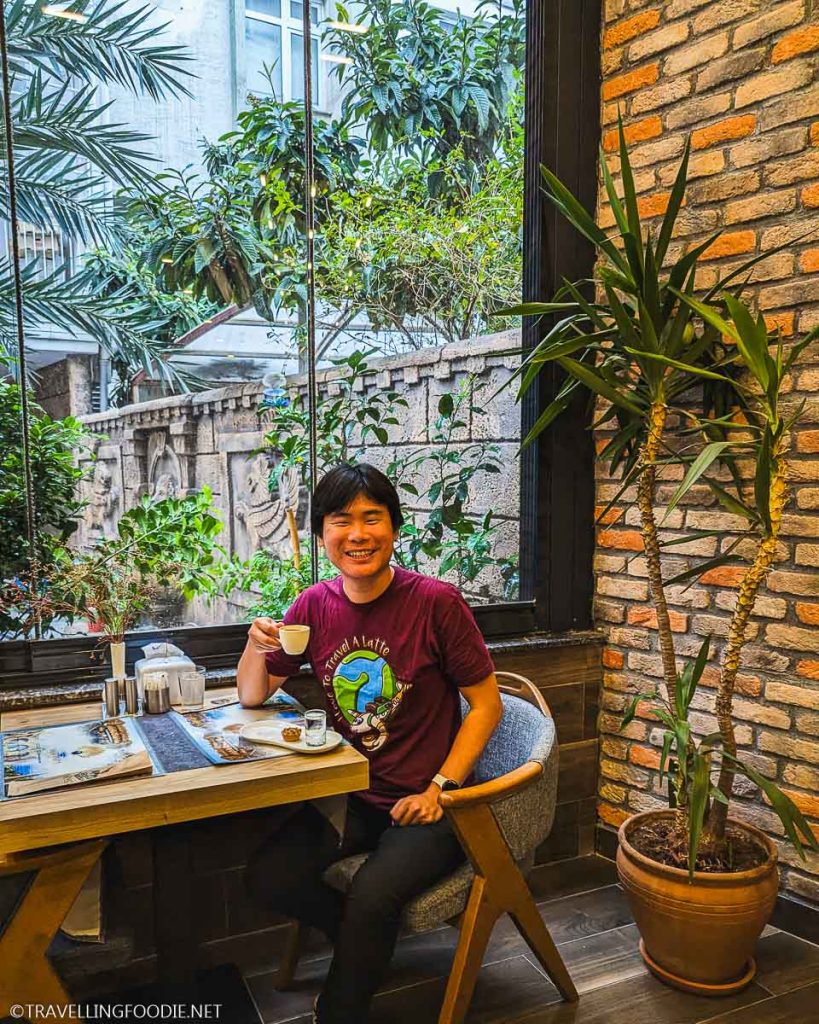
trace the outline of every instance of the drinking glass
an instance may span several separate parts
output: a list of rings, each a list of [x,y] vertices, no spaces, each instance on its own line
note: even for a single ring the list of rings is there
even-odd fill
[[[204,667],[197,665],[194,669],[182,672],[179,677],[180,693],[182,706],[193,707],[202,707],[204,703],[206,676]]]
[[[307,710],[304,715],[305,727],[305,741],[307,746],[314,747],[325,746],[327,729],[326,726],[326,712],[322,710]]]

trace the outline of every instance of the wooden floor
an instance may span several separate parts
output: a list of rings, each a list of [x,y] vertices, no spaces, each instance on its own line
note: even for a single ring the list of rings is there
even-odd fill
[[[638,935],[610,862],[595,858],[591,873],[587,862],[582,874],[546,872],[533,882],[541,913],[560,949],[582,997],[578,1005],[563,1004],[507,918],[498,923],[486,955],[467,1022],[473,1024],[701,1024],[804,1024],[819,1022],[819,946],[769,927],[758,945],[759,972],[754,983],[740,995],[720,1000],[703,999],[666,988],[647,973],[637,951]],[[435,1024],[456,940],[455,930],[447,927],[430,933],[405,937],[399,944],[388,981],[373,1001],[370,1024]],[[293,991],[275,992],[270,970],[245,976],[265,1024],[309,1024],[313,999],[327,970],[329,950],[318,948],[304,956]]]

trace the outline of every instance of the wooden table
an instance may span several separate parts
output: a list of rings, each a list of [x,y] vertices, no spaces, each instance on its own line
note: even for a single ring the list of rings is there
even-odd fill
[[[56,1005],[61,991],[66,1005],[71,1002],[45,958],[46,950],[83,883],[105,844],[92,842],[123,833],[351,792],[368,788],[367,759],[345,744],[330,753],[310,756],[288,755],[261,761],[209,767],[89,785],[0,801],[0,874],[37,870],[39,874],[0,938],[0,1019],[8,1010],[7,1003],[43,1002],[45,984]],[[4,713],[0,719],[1,730],[92,720],[99,715],[100,704],[96,703]],[[185,866],[175,857],[171,877],[157,877],[154,896],[160,906],[156,921],[172,924],[180,917],[161,902],[172,894],[179,898],[180,880],[185,880]],[[161,976],[178,975],[178,963],[168,967],[172,954],[179,953],[174,934],[157,937]],[[67,850],[57,851],[59,865],[49,847],[81,842],[70,886],[66,887]],[[49,898],[48,889],[62,879],[60,898]],[[208,691],[207,697],[235,695],[235,690]],[[156,868],[163,870],[163,857],[155,856]],[[185,943],[189,958],[195,950]],[[162,843],[162,830],[153,834]],[[31,999],[22,997],[31,989]]]

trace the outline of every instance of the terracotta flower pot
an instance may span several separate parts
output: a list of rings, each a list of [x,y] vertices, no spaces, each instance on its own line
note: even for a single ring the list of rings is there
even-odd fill
[[[663,865],[639,853],[628,840],[636,828],[672,816],[671,811],[641,813],[624,822],[619,831],[618,872],[641,935],[640,951],[649,969],[664,982],[701,995],[729,995],[749,985],[756,971],[754,956],[756,943],[771,915],[777,896],[779,878],[776,847],[762,832],[752,826],[732,820],[731,825],[749,835],[769,854],[764,864],[750,870],[732,873],[696,872],[690,884],[687,871]]]

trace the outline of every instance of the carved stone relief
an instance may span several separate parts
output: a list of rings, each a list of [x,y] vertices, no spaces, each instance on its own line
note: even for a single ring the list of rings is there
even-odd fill
[[[232,535],[232,552],[242,558],[248,558],[261,549],[271,550],[284,559],[292,554],[287,513],[290,507],[296,513],[297,523],[301,526],[305,518],[298,471],[293,469],[284,470],[280,476],[278,490],[270,492],[268,482],[273,463],[268,455],[262,452],[249,457],[244,453],[233,453],[228,460],[233,500]]]
[[[153,499],[160,500],[172,497],[181,497],[184,491],[180,461],[176,453],[168,443],[166,431],[157,431],[150,434],[147,446],[148,472],[148,492]]]

